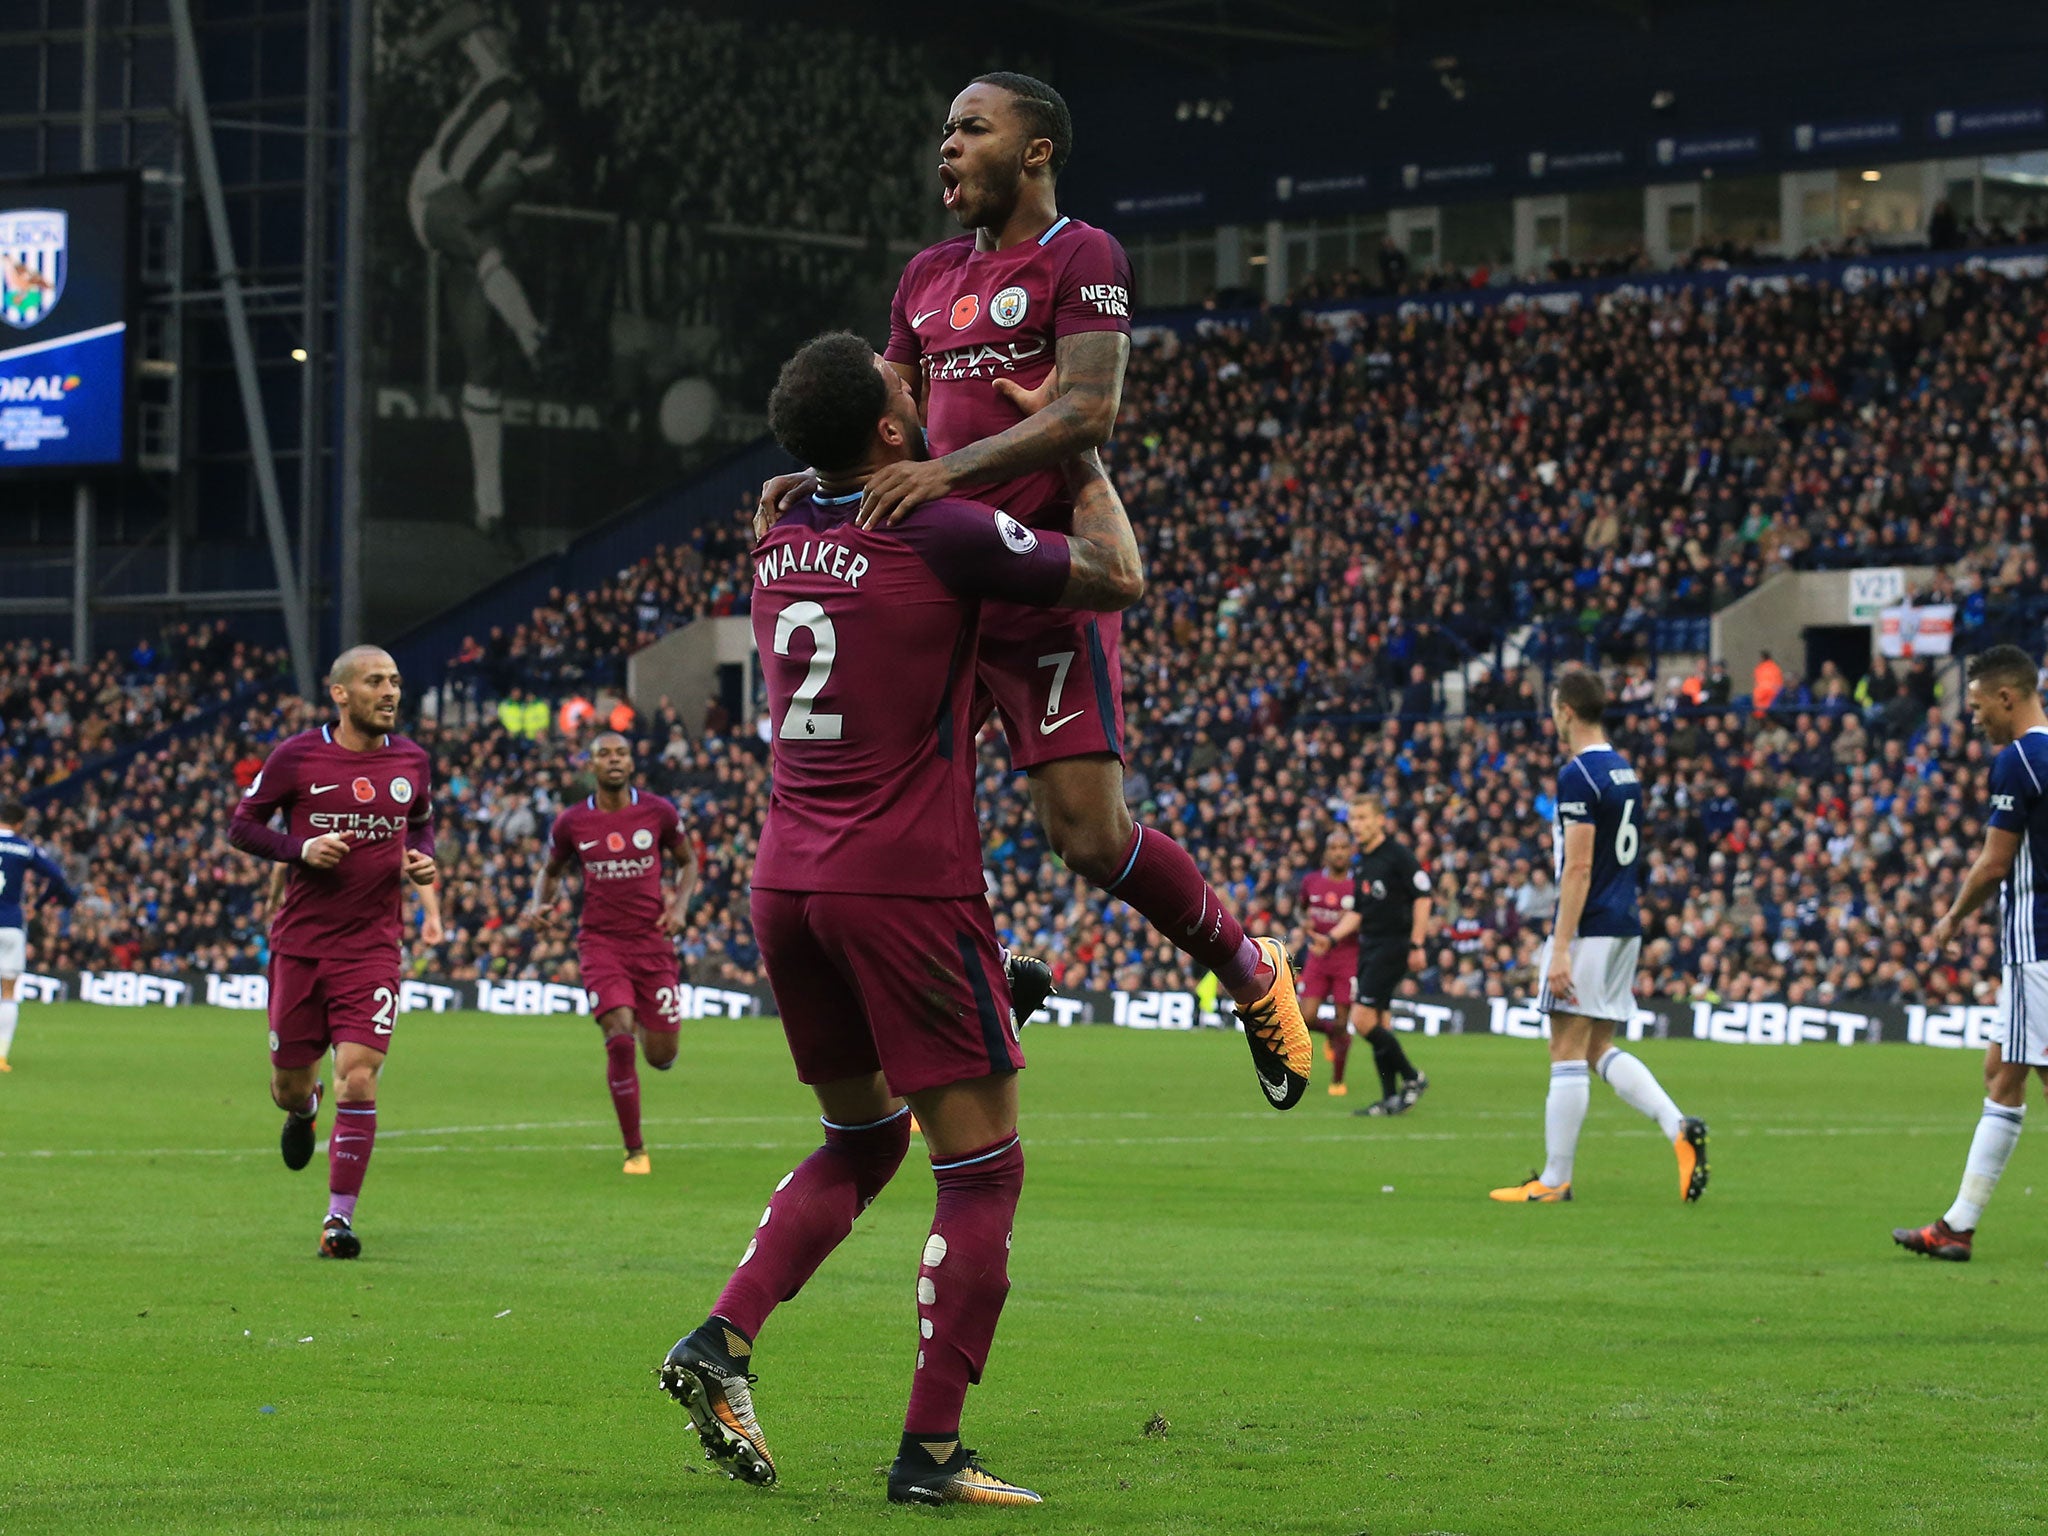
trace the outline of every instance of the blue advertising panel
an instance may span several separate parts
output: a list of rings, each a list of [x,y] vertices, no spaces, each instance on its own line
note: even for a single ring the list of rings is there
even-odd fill
[[[118,469],[128,461],[132,388],[130,354],[134,267],[134,182],[125,174],[54,181],[0,183],[0,475],[12,470]]]

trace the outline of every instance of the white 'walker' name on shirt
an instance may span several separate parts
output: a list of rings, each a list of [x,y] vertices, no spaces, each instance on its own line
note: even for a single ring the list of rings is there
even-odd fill
[[[794,572],[814,573],[833,577],[857,589],[860,578],[870,567],[866,556],[853,553],[846,544],[834,540],[807,540],[800,544],[786,544],[771,550],[756,563],[756,585],[765,588],[781,577]]]

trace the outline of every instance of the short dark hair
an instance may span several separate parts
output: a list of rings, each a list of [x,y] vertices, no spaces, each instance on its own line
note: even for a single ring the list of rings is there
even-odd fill
[[[874,351],[861,336],[842,331],[822,334],[807,343],[783,365],[768,404],[769,425],[778,442],[800,461],[827,473],[842,472],[859,464],[866,455],[877,423],[888,409],[887,388],[876,369]]]
[[[1558,701],[1584,723],[1597,724],[1603,718],[1608,702],[1607,690],[1597,673],[1584,668],[1568,671],[1558,678],[1555,685]]]
[[[1031,137],[1049,139],[1052,145],[1049,167],[1055,179],[1061,174],[1073,149],[1073,129],[1070,111],[1062,96],[1050,85],[1032,76],[1014,72],[996,71],[977,76],[972,83],[993,85],[1013,95]]]
[[[2022,694],[2038,693],[2039,687],[2039,669],[2035,660],[2024,650],[2013,644],[2000,644],[1973,655],[1966,664],[1966,679],[1971,682],[1978,682],[1989,688],[2010,687]]]
[[[28,807],[18,799],[9,798],[0,802],[0,822],[17,829],[22,827],[28,817]]]

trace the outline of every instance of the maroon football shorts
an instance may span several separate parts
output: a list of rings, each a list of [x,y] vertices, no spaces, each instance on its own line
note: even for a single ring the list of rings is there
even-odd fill
[[[991,704],[1000,714],[1014,769],[1024,769],[1046,762],[1095,753],[1122,756],[1125,731],[1120,655],[1120,615],[1036,608],[994,601],[984,603],[978,652],[974,721],[984,721]]]
[[[1313,1020],[1308,1004],[1329,998],[1337,1010],[1338,1022],[1342,1024],[1353,1001],[1355,978],[1355,962],[1346,957],[1340,959],[1337,948],[1323,954],[1310,956],[1297,984],[1297,995],[1303,1005],[1305,1016]]]
[[[579,967],[593,1015],[599,1017],[621,1007],[632,1009],[638,1027],[665,1033],[678,1033],[682,1021],[683,999],[679,983],[679,966],[674,948],[666,938],[643,941],[622,940],[583,933],[578,940]]]
[[[1017,1070],[1026,1065],[1011,1019],[1010,996],[987,904],[984,898],[923,898],[783,892],[754,888],[751,905],[754,929],[800,1081],[812,1085],[882,1071],[891,1092],[900,1095]]]
[[[333,1044],[354,1043],[387,1053],[397,1018],[401,977],[399,954],[395,947],[386,958],[320,958],[273,954],[270,963],[269,1005],[270,1049],[274,1066],[289,1069],[315,1064]]]

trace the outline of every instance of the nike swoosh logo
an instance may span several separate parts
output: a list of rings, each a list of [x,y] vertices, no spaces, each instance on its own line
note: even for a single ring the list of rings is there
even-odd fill
[[[1282,1103],[1288,1095],[1288,1083],[1284,1075],[1276,1081],[1270,1080],[1255,1066],[1255,1074],[1269,1100],[1276,1104]]]
[[[926,321],[943,312],[943,306],[915,316],[911,322],[913,330],[920,326]]]
[[[310,787],[310,794],[317,795],[329,792],[339,787],[338,783],[323,785],[315,784]]]
[[[578,845],[579,850],[586,850],[598,845],[596,840],[585,842],[579,842]]]
[[[1042,735],[1049,735],[1067,723],[1079,716],[1086,711],[1075,711],[1056,718],[1048,718],[1041,720],[1039,728]]]

